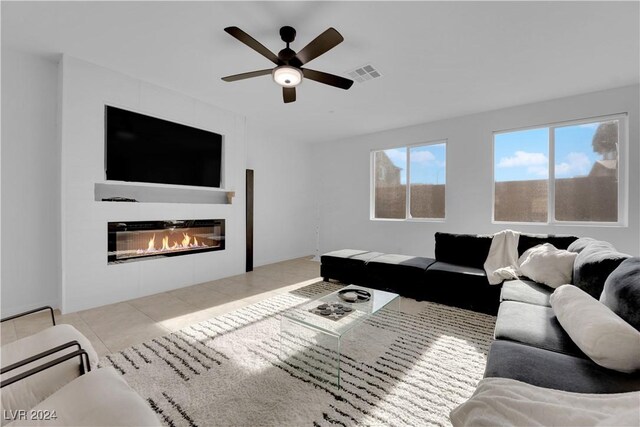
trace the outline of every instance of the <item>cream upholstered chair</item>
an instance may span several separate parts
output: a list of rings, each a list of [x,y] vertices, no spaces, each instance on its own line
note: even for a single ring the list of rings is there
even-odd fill
[[[98,356],[87,338],[71,325],[56,325],[53,311],[49,306],[2,319],[3,322],[44,310],[50,310],[52,318],[52,326],[35,334],[1,346],[0,355],[2,380],[1,397],[1,408],[6,415],[8,411],[29,410],[59,389],[82,374],[98,364]],[[8,422],[2,416],[2,424]]]
[[[43,331],[2,346],[1,353],[2,369],[2,425],[20,426],[25,425],[70,426],[158,426],[162,424],[151,408],[126,382],[113,368],[92,369],[98,366],[97,354],[86,337],[71,325],[56,325],[52,307],[44,307],[1,320],[5,321],[44,310],[50,310],[53,325]]]

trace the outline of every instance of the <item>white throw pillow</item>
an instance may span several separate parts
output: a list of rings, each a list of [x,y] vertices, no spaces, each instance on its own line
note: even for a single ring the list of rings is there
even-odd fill
[[[559,250],[549,243],[535,246],[525,251],[518,261],[519,273],[535,281],[554,288],[564,284],[568,284],[572,282],[573,265],[578,254],[564,250]]]
[[[550,298],[550,302],[558,321],[577,346],[590,358],[597,364],[606,368],[628,373],[640,370],[640,332],[635,329],[607,307],[579,288],[572,285],[563,285],[556,289]]]

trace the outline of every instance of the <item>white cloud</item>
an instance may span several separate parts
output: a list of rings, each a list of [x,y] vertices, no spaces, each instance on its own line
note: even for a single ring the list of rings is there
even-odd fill
[[[396,166],[401,165],[405,165],[406,163],[406,151],[403,149],[389,149],[384,151],[385,153],[389,158]]]
[[[527,169],[527,173],[533,175],[535,175],[541,178],[547,178],[548,176],[548,169],[547,165],[535,165],[533,166],[529,166]]]
[[[411,162],[414,163],[429,163],[435,160],[435,156],[429,151],[412,151],[410,155]]]
[[[513,167],[532,166],[542,166],[548,164],[548,159],[546,155],[542,153],[529,152],[521,151],[516,151],[514,156],[510,157],[504,157],[500,159],[497,166],[503,168]]]
[[[567,177],[584,176],[588,174],[592,166],[592,162],[585,153],[579,152],[570,152],[566,157],[566,161],[555,165],[555,171],[556,177]]]

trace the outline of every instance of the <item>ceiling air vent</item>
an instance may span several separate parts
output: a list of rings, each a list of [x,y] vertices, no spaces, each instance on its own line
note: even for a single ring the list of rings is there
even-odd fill
[[[375,69],[373,65],[369,64],[347,72],[348,76],[354,80],[359,83],[363,83],[369,80],[381,77],[381,75],[379,71]]]

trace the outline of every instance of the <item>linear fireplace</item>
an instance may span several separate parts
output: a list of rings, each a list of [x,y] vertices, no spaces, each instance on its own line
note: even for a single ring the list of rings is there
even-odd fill
[[[108,264],[127,262],[154,258],[186,255],[225,249],[225,219],[206,219],[204,220],[132,221],[108,222]]]

